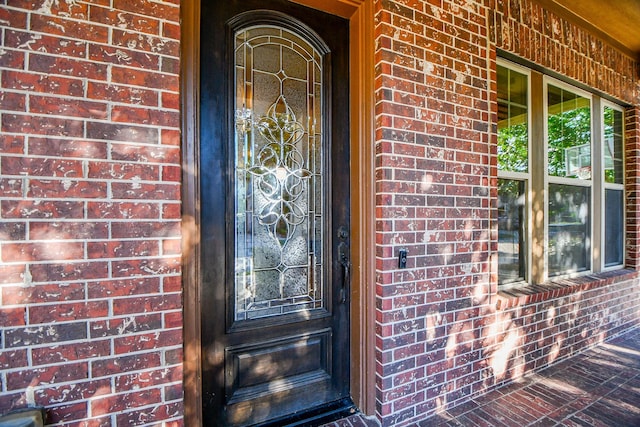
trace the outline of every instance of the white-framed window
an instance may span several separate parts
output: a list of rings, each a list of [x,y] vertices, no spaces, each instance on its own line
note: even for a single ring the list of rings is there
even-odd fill
[[[498,122],[497,126],[498,140],[497,154],[498,158],[498,275],[500,284],[512,284],[526,282],[530,279],[528,265],[530,264],[528,244],[530,240],[528,222],[530,178],[530,161],[529,157],[530,147],[530,73],[527,69],[499,62],[497,67],[498,91]]]
[[[604,101],[602,107],[603,124],[601,137],[603,154],[604,192],[601,214],[604,218],[601,232],[604,239],[602,263],[601,269],[619,268],[624,262],[625,211],[624,178],[624,112],[622,108],[612,103]]]
[[[545,187],[547,198],[545,217],[547,268],[547,276],[551,277],[583,272],[591,270],[593,239],[592,235],[593,197],[592,158],[592,99],[590,94],[551,78],[544,76],[545,120],[545,144],[547,155],[545,165]]]
[[[623,108],[588,91],[507,61],[497,60],[498,137],[497,158],[498,173],[498,282],[501,287],[544,282],[549,279],[619,268],[624,265],[624,244],[625,226]]]

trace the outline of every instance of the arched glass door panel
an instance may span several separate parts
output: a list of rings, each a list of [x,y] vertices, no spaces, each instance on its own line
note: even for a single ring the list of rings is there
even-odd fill
[[[238,30],[235,34],[235,183],[235,241],[236,245],[235,308],[234,317],[236,321],[261,318],[321,308],[325,306],[322,241],[324,233],[323,167],[324,163],[322,101],[323,87],[321,53],[299,35],[273,25],[261,25]]]

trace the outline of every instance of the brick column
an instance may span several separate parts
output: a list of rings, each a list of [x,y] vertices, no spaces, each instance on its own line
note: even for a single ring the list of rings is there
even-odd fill
[[[180,248],[180,210],[179,33],[179,2],[139,0],[83,1],[11,0],[0,5],[0,281],[0,413],[31,405],[45,406],[48,423],[59,425],[182,425],[182,318]]]
[[[377,363],[378,413],[384,425],[393,425],[423,418],[448,402],[461,402],[483,381],[475,363],[480,355],[477,335],[474,331],[480,308],[477,297],[488,288],[491,195],[489,189],[490,156],[488,42],[486,35],[486,9],[479,2],[467,2],[463,5],[448,0],[440,2],[376,2],[376,100],[377,258]],[[398,268],[398,253],[403,247],[408,250],[407,268]]]
[[[626,225],[627,229],[625,247],[626,245],[626,266],[636,270],[640,268],[640,107],[628,107],[625,112],[625,162],[626,182],[625,186],[626,202]]]

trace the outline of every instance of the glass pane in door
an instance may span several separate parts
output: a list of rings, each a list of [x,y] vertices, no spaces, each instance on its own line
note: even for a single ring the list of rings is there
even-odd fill
[[[289,30],[271,25],[261,25],[243,29],[235,33],[235,316],[235,320],[256,319],[324,307],[322,241],[324,233],[323,165],[322,80],[322,66],[319,52],[300,35]]]

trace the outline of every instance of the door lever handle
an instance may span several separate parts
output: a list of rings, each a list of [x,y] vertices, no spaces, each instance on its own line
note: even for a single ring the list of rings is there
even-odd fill
[[[341,303],[344,304],[347,300],[346,296],[348,288],[348,286],[350,282],[350,270],[351,264],[347,261],[342,263],[343,265],[343,281],[341,291]]]
[[[340,292],[340,303],[343,304],[347,301],[347,295],[350,282],[350,275],[351,263],[349,262],[348,251],[348,246],[345,242],[341,242],[338,246],[339,261],[343,268],[342,282]]]

